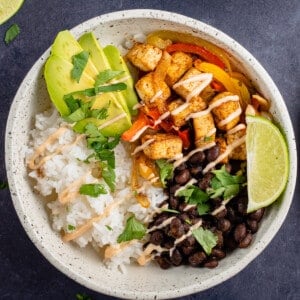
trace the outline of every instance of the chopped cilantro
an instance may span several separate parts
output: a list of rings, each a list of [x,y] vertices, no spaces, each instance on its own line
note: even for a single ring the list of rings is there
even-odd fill
[[[81,77],[85,67],[88,61],[89,56],[89,52],[85,51],[84,51],[72,56],[73,69],[71,71],[71,77],[79,83]]]
[[[2,190],[8,188],[8,183],[3,181],[0,181],[0,190]]]
[[[178,192],[177,196],[185,198],[185,202],[189,204],[196,204],[199,215],[201,215],[205,214],[209,211],[210,207],[208,203],[207,202],[210,198],[208,194],[203,191],[199,188],[193,185],[192,185]]]
[[[230,199],[234,197],[239,193],[240,189],[240,185],[244,184],[246,180],[244,176],[240,175],[232,175],[226,171],[225,166],[224,164],[221,169],[212,171],[215,175],[212,180],[211,183],[211,188],[207,189],[207,193],[209,194],[211,198],[223,197],[224,201]]]
[[[112,231],[113,230],[111,226],[107,225],[104,226],[110,231]]]
[[[103,71],[98,74],[95,83],[95,87],[96,87],[108,82],[118,76],[124,73],[124,71],[114,70],[108,69]]]
[[[71,231],[75,230],[77,228],[74,226],[69,224],[68,226],[68,230]]]
[[[189,225],[192,225],[192,223],[190,219],[186,219],[183,221]]]
[[[80,187],[79,192],[79,193],[83,195],[87,195],[92,197],[96,197],[100,195],[101,194],[107,194],[107,192],[105,188],[102,184],[84,184]]]
[[[177,213],[175,214],[181,213],[179,211],[171,209],[165,208],[164,208],[160,211],[164,212]]]
[[[201,226],[200,228],[194,229],[192,232],[193,235],[198,242],[202,247],[204,251],[205,251],[207,255],[210,255],[211,253],[212,248],[216,246],[218,238],[214,234],[214,233],[207,229],[203,229]]]
[[[108,116],[108,110],[107,108],[104,108],[100,109],[95,109],[91,110],[91,116],[97,119],[102,120],[107,118]]]
[[[64,100],[69,108],[72,114],[75,111],[79,108],[80,108],[81,104],[81,100],[80,99],[76,99],[71,95],[69,95],[64,97]]]
[[[118,244],[119,243],[132,240],[135,239],[142,239],[146,233],[146,229],[144,225],[140,222],[133,216],[132,216],[128,218],[126,224],[124,231],[120,234],[117,240]]]
[[[171,179],[173,175],[173,165],[172,163],[168,163],[167,160],[163,159],[159,159],[155,161],[157,162],[156,163],[159,168],[160,174],[160,180],[164,188],[165,186],[166,188],[166,180]]]
[[[20,33],[20,29],[18,25],[16,24],[12,24],[14,25],[10,26],[8,30],[6,31],[5,36],[5,42],[7,45],[13,41],[19,34]]]

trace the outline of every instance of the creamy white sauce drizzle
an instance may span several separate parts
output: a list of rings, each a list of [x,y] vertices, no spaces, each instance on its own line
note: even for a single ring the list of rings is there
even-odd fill
[[[147,233],[149,233],[156,230],[163,228],[171,223],[174,218],[177,218],[174,216],[171,217],[165,220],[160,224],[155,226],[153,226],[147,230]]]
[[[155,93],[155,95],[148,101],[151,103],[155,102],[158,98],[162,96],[163,93],[162,90],[159,90],[159,91]]]
[[[231,199],[231,198],[227,199],[222,201],[220,206],[211,212],[210,214],[214,216],[217,215],[217,214],[225,209],[226,205]]]
[[[133,151],[131,155],[135,155],[137,153],[141,151],[153,142],[156,140],[153,138],[151,139],[150,139],[145,142],[139,146],[136,147],[134,151]]]
[[[246,125],[241,123],[231,129],[227,131],[227,133],[228,135],[233,134],[241,130],[242,130],[246,129]]]
[[[173,110],[172,110],[171,114],[172,116],[176,116],[177,115],[190,106],[190,103],[188,102],[186,102],[184,103]]]
[[[218,127],[221,127],[229,123],[239,116],[242,112],[242,110],[239,106],[239,108],[218,123]]]
[[[230,154],[234,149],[238,147],[245,142],[246,136],[244,136],[239,139],[234,141],[234,142],[227,146],[225,151],[217,157],[217,159],[211,162],[203,169],[202,173],[204,174],[206,173],[220,162]]]
[[[185,156],[181,157],[175,161],[173,165],[175,169],[177,167],[188,160],[191,156],[198,152],[206,150],[215,146],[216,144],[215,142],[211,142],[211,143],[205,145],[201,147],[195,149],[191,151]]]
[[[133,106],[134,111],[135,110],[140,108],[146,105],[145,104],[145,103],[141,101],[142,102],[139,102]]]
[[[219,99],[216,101],[210,104],[207,109],[204,110],[199,112],[192,113],[185,119],[196,118],[201,117],[206,115],[212,111],[210,110],[212,110],[217,107],[227,102],[232,101],[239,101],[239,96],[235,95],[230,95]]]
[[[213,75],[209,73],[203,73],[205,74],[200,74],[199,76],[203,75],[203,77],[202,81],[199,86],[198,86],[194,89],[186,96],[186,100],[189,102],[192,98],[198,95],[209,85],[213,78]]]
[[[126,117],[126,113],[124,112],[120,114],[110,120],[109,120],[105,122],[101,125],[97,128],[99,129],[102,129],[110,125],[123,118]]]
[[[194,178],[190,179],[184,186],[182,186],[176,190],[174,195],[177,196],[179,192],[183,190],[189,186],[190,186],[197,182],[198,181]]]

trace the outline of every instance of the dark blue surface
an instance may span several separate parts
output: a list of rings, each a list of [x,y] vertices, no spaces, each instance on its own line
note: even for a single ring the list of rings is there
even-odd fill
[[[299,70],[300,28],[300,4],[299,0],[285,1],[224,1],[212,0],[208,1],[184,0],[155,1],[151,0],[135,1],[107,1],[87,0],[67,1],[28,0],[14,17],[0,27],[0,135],[1,140],[0,169],[0,180],[6,180],[4,157],[4,143],[5,125],[11,103],[20,83],[36,60],[50,45],[57,32],[67,28],[71,28],[88,19],[98,15],[118,10],[137,8],[149,8],[167,10],[183,14],[210,24],[230,35],[250,51],[261,63],[269,73],[283,95],[293,121],[299,150],[300,106],[300,74]],[[41,255],[26,235],[15,213],[8,190],[0,190],[0,299],[76,299],[75,295],[79,292],[88,294],[94,299],[111,299],[113,298],[96,293],[81,286],[58,271]],[[182,298],[186,300],[191,299],[300,299],[300,259],[299,255],[300,245],[300,207],[299,200],[300,192],[298,184],[292,206],[284,224],[275,238],[263,253],[245,269],[232,279],[209,290]],[[18,23],[21,29],[21,35],[7,47],[3,41],[5,32],[12,23]]]

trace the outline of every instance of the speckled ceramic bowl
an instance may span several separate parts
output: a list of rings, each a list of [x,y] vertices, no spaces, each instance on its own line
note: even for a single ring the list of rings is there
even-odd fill
[[[187,267],[173,268],[163,271],[156,265],[141,267],[135,265],[129,266],[127,275],[106,269],[93,249],[81,249],[71,243],[67,244],[63,243],[59,235],[52,230],[43,199],[33,192],[33,184],[29,180],[24,162],[24,154],[35,114],[50,106],[50,102],[42,75],[44,63],[49,54],[49,48],[35,64],[25,78],[18,91],[13,102],[8,119],[6,137],[6,164],[12,197],[16,211],[27,233],[36,246],[47,259],[62,272],[81,284],[96,291],[106,294],[124,298],[171,298],[198,292],[216,285],[238,273],[260,254],[276,234],[285,219],[292,200],[296,179],[297,157],[294,135],[289,115],[284,102],[277,88],[268,74],[251,54],[235,41],[220,31],[199,21],[180,15],[168,12],[149,10],[133,10],[111,13],[97,17],[75,27],[72,31],[77,37],[87,31],[93,31],[103,45],[111,43],[117,45],[122,44],[126,36],[138,33],[148,33],[155,30],[168,29],[192,33],[213,42],[226,50],[236,61],[242,65],[241,69],[253,80],[257,87],[264,96],[272,101],[271,111],[281,126],[286,135],[289,146],[290,160],[290,174],[287,188],[280,201],[276,202],[268,211],[250,248],[237,250],[220,262],[219,266],[212,270]]]

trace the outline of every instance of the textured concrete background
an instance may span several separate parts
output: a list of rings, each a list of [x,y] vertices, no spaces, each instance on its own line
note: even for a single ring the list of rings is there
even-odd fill
[[[268,71],[280,90],[286,102],[293,121],[299,148],[300,108],[299,62],[300,36],[300,4],[299,0],[283,1],[255,1],[251,0],[243,1],[211,0],[207,1],[173,0],[164,1],[152,0],[122,1],[72,0],[27,0],[17,15],[0,27],[0,180],[6,180],[4,160],[4,143],[5,125],[10,105],[20,83],[36,60],[50,45],[58,31],[72,27],[94,16],[118,10],[134,8],[148,8],[168,10],[186,15],[200,20],[218,28],[238,41],[252,53]],[[8,190],[0,190],[0,299],[76,299],[75,295],[79,292],[88,294],[93,299],[113,299],[87,289],[68,278],[48,263],[31,242],[21,226],[13,207]],[[300,207],[299,200],[300,192],[298,184],[293,203],[286,220],[276,237],[262,254],[237,276],[216,287],[201,293],[181,298],[186,300],[197,299],[300,299],[300,270],[299,245]],[[21,35],[7,47],[3,41],[4,33],[12,23],[18,23],[21,29]]]

